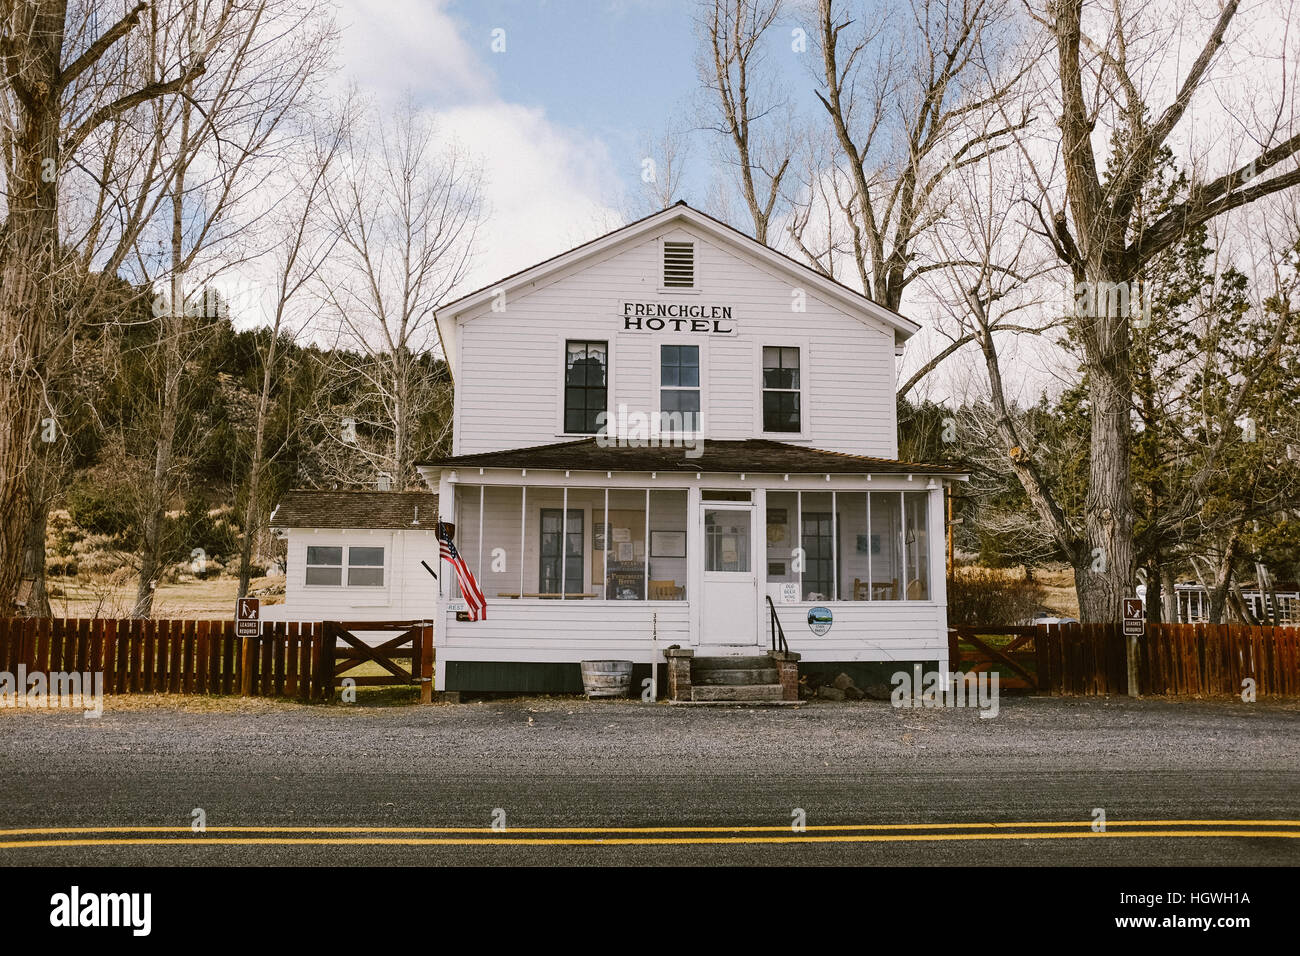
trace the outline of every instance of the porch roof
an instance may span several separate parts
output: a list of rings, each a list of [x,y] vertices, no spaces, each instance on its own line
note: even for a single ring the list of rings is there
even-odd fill
[[[398,492],[392,491],[295,489],[284,493],[271,516],[270,527],[278,529],[295,528],[348,529],[412,529],[418,511],[419,524],[413,527],[435,530],[438,510],[438,494],[428,492]]]
[[[420,467],[437,468],[468,467],[582,471],[744,473],[765,474],[913,474],[965,476],[965,472],[953,466],[915,463],[830,451],[763,439],[727,440],[700,440],[698,457],[687,457],[687,448],[667,447],[602,446],[593,438],[514,449],[452,456],[420,463]]]

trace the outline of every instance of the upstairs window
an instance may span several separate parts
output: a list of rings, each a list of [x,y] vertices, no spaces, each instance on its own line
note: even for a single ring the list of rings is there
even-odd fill
[[[576,434],[596,434],[599,430],[598,416],[607,411],[607,383],[608,347],[605,341],[566,341],[565,365],[564,432]]]
[[[694,254],[695,246],[693,242],[678,242],[664,241],[663,246],[663,287],[668,288],[694,288],[695,268]]]
[[[701,406],[699,345],[661,345],[660,350],[660,433],[694,433],[700,430]]]
[[[762,400],[763,432],[801,432],[800,383],[800,350],[796,347],[779,347],[765,346],[762,351],[763,355],[762,379],[763,383]]]

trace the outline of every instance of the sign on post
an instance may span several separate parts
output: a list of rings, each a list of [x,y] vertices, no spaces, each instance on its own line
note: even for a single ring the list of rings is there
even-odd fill
[[[240,638],[252,638],[258,636],[260,627],[260,599],[251,597],[237,598],[236,607],[236,636]]]
[[[1140,677],[1138,639],[1144,635],[1145,617],[1143,602],[1140,598],[1123,598],[1123,634],[1126,640],[1128,696],[1135,698],[1139,696],[1139,683]]]
[[[1145,617],[1143,602],[1137,598],[1124,598],[1123,603],[1123,634],[1128,637],[1140,637],[1144,635]]]

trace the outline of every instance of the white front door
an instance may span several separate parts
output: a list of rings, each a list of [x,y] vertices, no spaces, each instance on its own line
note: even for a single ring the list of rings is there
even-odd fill
[[[753,526],[753,504],[706,502],[701,506],[704,550],[702,629],[700,643],[706,645],[754,646],[758,644],[757,613],[757,583]]]

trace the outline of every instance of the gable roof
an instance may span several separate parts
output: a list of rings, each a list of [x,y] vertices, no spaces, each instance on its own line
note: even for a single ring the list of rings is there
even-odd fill
[[[909,474],[965,476],[961,469],[946,465],[920,464],[830,451],[763,439],[727,440],[704,440],[699,457],[687,457],[684,448],[668,446],[642,447],[599,444],[595,437],[578,440],[509,450],[467,454],[419,463],[421,467],[442,468],[464,467],[529,468],[542,470],[783,474]]]
[[[877,320],[894,330],[895,345],[899,346],[920,329],[920,324],[874,302],[859,292],[756,240],[737,229],[688,205],[684,200],[494,282],[438,308],[435,312],[435,322],[445,358],[454,378],[458,372],[457,367],[455,317],[484,304],[500,291],[509,292],[523,285],[540,281],[586,259],[599,255],[615,246],[654,232],[679,221],[688,223],[719,243],[753,256],[781,271],[795,276],[797,280],[848,310]]]
[[[392,491],[295,489],[284,493],[271,516],[270,527],[277,529],[299,528],[346,529],[436,530],[438,494],[428,492],[396,492]],[[418,510],[419,524],[413,524]]]

